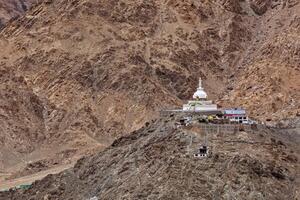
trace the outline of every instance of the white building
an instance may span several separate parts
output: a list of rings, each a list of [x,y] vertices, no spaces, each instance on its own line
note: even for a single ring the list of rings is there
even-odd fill
[[[213,111],[217,111],[217,105],[212,102],[211,100],[207,100],[207,94],[204,90],[202,86],[202,81],[200,77],[199,82],[199,87],[198,87],[196,92],[193,95],[193,99],[195,100],[188,101],[188,103],[183,105],[183,111],[191,111],[198,112]]]

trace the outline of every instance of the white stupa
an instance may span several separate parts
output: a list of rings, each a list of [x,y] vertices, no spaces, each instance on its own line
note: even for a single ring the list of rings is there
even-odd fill
[[[215,104],[213,104],[213,102],[209,100],[207,100],[207,94],[202,86],[202,81],[200,77],[199,79],[199,85],[196,92],[193,95],[193,99],[195,100],[188,101],[188,103],[183,105],[183,111],[196,111],[194,112],[201,111],[199,112],[204,111],[202,112],[209,111],[217,111],[217,105]]]
[[[198,86],[197,90],[193,95],[193,99],[197,99],[201,100],[199,99],[205,100],[207,99],[207,95],[202,86],[202,81],[200,77],[199,80],[199,88]]]

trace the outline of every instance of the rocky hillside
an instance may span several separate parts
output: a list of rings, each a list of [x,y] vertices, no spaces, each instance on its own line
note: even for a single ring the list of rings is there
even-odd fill
[[[40,0],[2,0],[0,3],[0,29],[10,20],[15,19],[20,16],[24,14],[33,4],[40,2]]]
[[[9,69],[0,69],[0,124],[1,128],[0,143],[0,167],[1,171],[10,166],[15,165],[22,161],[22,153],[30,153],[40,141],[44,140],[46,136],[42,134],[44,132],[43,109],[43,105],[39,99],[27,85],[23,77],[16,77]]]
[[[146,124],[143,128],[117,140],[108,148],[102,152],[90,157],[83,158],[77,162],[74,168],[63,172],[57,175],[48,175],[45,179],[35,182],[30,189],[26,190],[11,191],[0,194],[1,198],[14,200],[23,199],[55,199],[59,200],[78,199],[217,199],[298,199],[300,186],[299,173],[300,166],[297,156],[299,152],[299,132],[289,135],[286,131],[282,134],[277,130],[261,128],[244,131],[226,132],[221,127],[219,132],[210,131],[207,136],[197,120],[190,122],[186,127],[182,122],[182,118],[169,117],[157,120]],[[205,158],[196,158],[193,154],[206,139],[209,149],[209,156]]]
[[[1,173],[14,175],[14,173],[25,168],[20,174],[27,174],[30,167],[34,167],[39,166],[38,172],[52,166],[53,164],[70,163],[69,159],[76,154],[81,154],[87,152],[85,146],[89,146],[88,151],[98,147],[100,142],[96,142],[92,137],[85,134],[61,137],[55,140],[51,140],[55,135],[56,129],[53,130],[51,126],[53,123],[57,124],[61,119],[60,117],[61,111],[54,108],[54,106],[45,99],[37,96],[28,85],[23,76],[17,76],[9,69],[3,67],[0,71],[0,124],[1,128],[0,141],[0,180],[2,180]],[[47,117],[49,111],[54,112],[58,112],[57,116]],[[62,147],[56,145],[64,143]],[[42,167],[38,164],[45,163]],[[101,142],[106,143],[104,138]],[[52,146],[56,146],[54,150]]]
[[[3,81],[1,93],[9,94],[11,98],[4,98],[3,116],[1,122],[6,129],[0,129],[0,134],[5,148],[13,148],[22,155],[32,152],[41,152],[37,147],[45,147],[50,157],[66,150],[77,150],[110,144],[111,139],[140,128],[144,123],[157,115],[157,111],[164,108],[174,108],[190,98],[196,87],[199,75],[203,78],[210,97],[223,106],[244,106],[249,110],[252,117],[263,120],[275,120],[288,117],[292,118],[299,114],[300,90],[299,41],[300,22],[299,13],[300,5],[297,0],[274,1],[270,0],[232,1],[215,0],[211,1],[179,0],[46,0],[30,9],[25,15],[8,23],[0,32],[0,69],[10,69],[8,77],[15,77],[22,82]],[[67,144],[67,149],[54,148],[59,152],[51,152],[53,146],[62,146]],[[16,100],[19,109],[13,107]],[[24,138],[24,132],[29,136]],[[6,141],[12,141],[13,145]]]
[[[300,94],[300,55],[299,57],[300,47],[299,39],[300,28],[299,1],[276,2],[274,1],[253,1],[259,4],[261,10],[266,12],[260,16],[260,23],[255,22],[256,26],[252,40],[252,44],[246,49],[238,63],[238,75],[232,83],[233,90],[223,99],[232,102],[237,102],[250,110],[253,117],[264,116],[264,119],[292,118],[294,116],[300,114],[299,110]]]

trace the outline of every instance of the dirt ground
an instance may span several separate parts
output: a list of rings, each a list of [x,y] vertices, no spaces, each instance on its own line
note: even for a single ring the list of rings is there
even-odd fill
[[[9,190],[9,189],[17,187],[17,186],[31,184],[35,181],[40,180],[46,176],[50,174],[56,174],[62,171],[72,167],[74,166],[74,162],[73,164],[69,164],[67,165],[61,166],[54,168],[47,169],[40,172],[19,178],[10,180],[0,180],[1,182],[0,187],[0,191],[2,191]]]

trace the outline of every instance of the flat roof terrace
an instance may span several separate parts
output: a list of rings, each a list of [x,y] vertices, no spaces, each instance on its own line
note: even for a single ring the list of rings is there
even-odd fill
[[[160,111],[160,115],[164,116],[172,114],[178,115],[182,114],[197,115],[212,115],[223,114],[223,111],[222,110],[206,111],[185,111],[178,109],[172,109],[174,110],[170,109],[172,110],[164,110]]]

